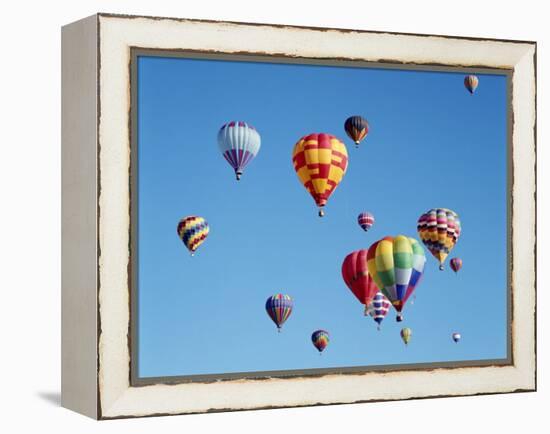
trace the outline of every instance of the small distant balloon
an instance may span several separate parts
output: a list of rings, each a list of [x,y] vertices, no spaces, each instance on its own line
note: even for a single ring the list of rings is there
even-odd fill
[[[375,221],[374,216],[372,213],[368,212],[363,212],[358,215],[358,216],[357,220],[360,227],[366,232],[372,227]]]
[[[461,339],[461,334],[456,332],[452,334],[452,338],[455,343],[458,343]]]
[[[377,324],[377,329],[380,330],[380,326],[387,314],[391,305],[390,301],[381,293],[383,292],[378,292],[374,297],[372,301],[369,305],[367,309],[368,314],[372,317]]]
[[[473,95],[475,91],[478,86],[479,82],[479,80],[477,76],[473,75],[467,75],[464,79],[464,84],[467,90]]]
[[[244,169],[254,158],[258,154],[261,144],[261,139],[259,134],[254,127],[242,121],[232,121],[225,124],[220,128],[217,138],[220,151],[226,160],[235,171],[236,179],[240,180],[242,174]]]
[[[462,268],[462,259],[457,257],[450,259],[450,266],[452,270],[456,273]]]
[[[350,117],[345,121],[344,128],[347,134],[355,143],[357,148],[361,141],[365,138],[369,131],[369,125],[366,119],[360,116],[356,115]]]
[[[330,339],[329,338],[329,334],[327,331],[323,330],[318,330],[314,332],[313,333],[311,337],[312,342],[315,347],[319,352],[321,354],[328,344]]]
[[[400,333],[402,339],[406,346],[409,342],[412,336],[412,330],[409,328],[403,328]]]
[[[293,301],[291,297],[287,295],[283,294],[275,294],[267,299],[265,306],[265,308],[268,314],[277,327],[278,331],[280,332],[283,325],[288,318],[292,312],[293,308]]]
[[[203,217],[197,216],[187,216],[179,221],[177,228],[177,233],[179,237],[190,252],[192,257],[196,250],[205,240],[209,233],[209,225]]]

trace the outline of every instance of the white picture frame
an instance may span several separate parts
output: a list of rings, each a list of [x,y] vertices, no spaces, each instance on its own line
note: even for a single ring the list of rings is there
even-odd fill
[[[449,396],[459,396],[536,390],[536,201],[536,43],[527,41],[514,41],[256,24],[98,14],[63,27],[62,36],[62,406],[94,418],[100,419],[363,402]],[[507,70],[510,78],[510,124],[509,205],[510,356],[507,363],[384,370],[316,373],[288,377],[204,379],[200,381],[144,383],[132,381],[132,348],[131,191],[132,171],[131,66],[133,49],[196,53],[232,57],[270,57],[293,62],[355,62],[381,66],[425,69],[454,68]]]

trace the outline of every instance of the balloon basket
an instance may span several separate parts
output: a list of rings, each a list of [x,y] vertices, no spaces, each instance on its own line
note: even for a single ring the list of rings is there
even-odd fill
[[[441,271],[444,271],[444,267],[442,263],[439,267],[440,272]]]
[[[236,180],[239,181],[241,177],[242,173],[238,172],[236,172]]]
[[[325,214],[323,209],[321,208],[320,208],[318,213],[319,217],[323,217]]]

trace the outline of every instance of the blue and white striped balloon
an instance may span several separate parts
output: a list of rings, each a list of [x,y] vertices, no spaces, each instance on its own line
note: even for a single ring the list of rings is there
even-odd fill
[[[380,330],[380,325],[386,316],[390,308],[391,304],[389,300],[381,293],[383,292],[378,292],[374,297],[372,301],[367,308],[367,312],[374,320],[378,324],[377,328]]]
[[[261,145],[261,139],[259,134],[253,126],[241,121],[232,121],[223,125],[218,133],[218,145],[224,157],[234,170],[236,175],[236,179],[239,180],[242,174],[244,169],[247,165],[258,153]]]

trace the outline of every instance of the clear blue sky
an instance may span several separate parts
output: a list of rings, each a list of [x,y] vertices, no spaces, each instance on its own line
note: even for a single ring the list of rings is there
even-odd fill
[[[145,57],[138,58],[139,223],[139,376],[144,377],[506,358],[506,76],[479,74],[480,84],[473,97],[463,87],[463,73],[431,72]],[[457,276],[447,267],[442,273],[428,250],[424,277],[416,291],[416,302],[406,305],[404,323],[396,323],[393,308],[378,331],[372,318],[363,316],[363,308],[343,282],[340,269],[345,255],[388,235],[404,234],[418,238],[415,225],[420,214],[434,207],[448,207],[460,215],[463,232],[449,258],[460,255],[465,265]],[[313,132],[330,132],[345,141],[350,159],[347,174],[328,202],[325,218],[319,218],[313,201],[296,176],[290,159],[293,146],[301,136]],[[230,120],[243,120],[255,126],[263,138],[260,151],[239,182],[217,148],[216,136],[221,125]],[[210,236],[192,258],[175,232],[179,219],[190,214],[204,216],[211,226]],[[294,297],[295,309],[279,335],[264,309],[266,297],[281,291]],[[357,150],[342,129],[346,117],[359,113],[368,119],[372,130]],[[330,331],[331,341],[321,358],[311,343],[311,332],[321,328]],[[356,223],[357,214],[365,209],[375,214],[376,224],[365,234]],[[411,344],[405,348],[398,334],[404,325],[413,329]],[[452,343],[451,332],[461,332],[461,343]]]

